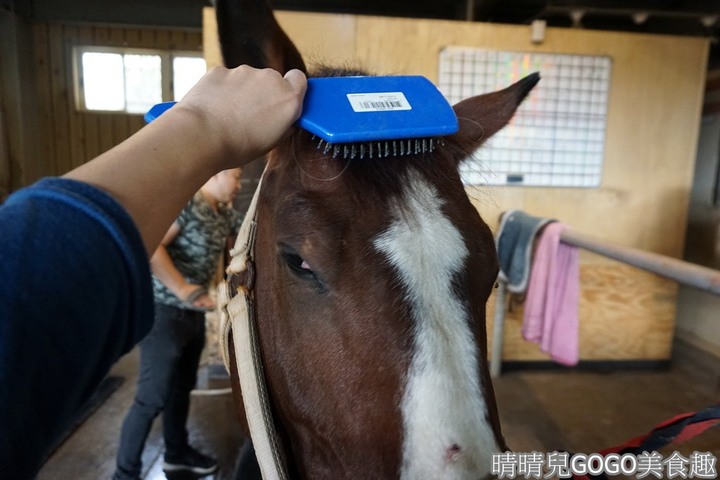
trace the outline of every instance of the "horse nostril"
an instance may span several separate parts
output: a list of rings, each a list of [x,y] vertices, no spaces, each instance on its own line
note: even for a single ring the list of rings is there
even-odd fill
[[[460,446],[456,444],[452,444],[447,450],[446,452],[446,456],[445,457],[447,462],[451,462],[457,460],[462,450]]]

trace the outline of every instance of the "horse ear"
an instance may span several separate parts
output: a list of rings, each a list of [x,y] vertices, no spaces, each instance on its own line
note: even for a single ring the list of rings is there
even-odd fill
[[[273,68],[283,74],[291,69],[299,69],[306,73],[305,64],[298,50],[276,21],[271,6],[266,0],[216,0],[216,14],[220,44],[225,66],[231,68],[244,64],[257,68]]]
[[[476,149],[489,138],[506,125],[512,118],[516,110],[540,79],[539,73],[533,73],[505,89],[491,93],[468,98],[458,103],[453,107],[458,118],[460,129],[454,138],[465,151],[470,152]]]

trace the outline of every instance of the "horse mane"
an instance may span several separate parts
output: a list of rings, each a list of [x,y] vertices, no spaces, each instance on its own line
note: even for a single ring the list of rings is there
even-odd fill
[[[325,64],[320,64],[313,69],[308,75],[310,77],[331,77],[354,76],[366,76],[371,74],[364,69],[350,66],[342,67],[338,67]]]

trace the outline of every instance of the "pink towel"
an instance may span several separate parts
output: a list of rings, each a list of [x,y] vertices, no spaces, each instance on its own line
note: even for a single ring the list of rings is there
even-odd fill
[[[578,361],[578,312],[579,290],[579,261],[577,248],[560,242],[560,236],[566,225],[557,222],[547,225],[541,234],[534,257],[524,309],[523,337],[527,340],[540,344],[541,350],[549,354],[555,361],[569,366],[576,365]]]

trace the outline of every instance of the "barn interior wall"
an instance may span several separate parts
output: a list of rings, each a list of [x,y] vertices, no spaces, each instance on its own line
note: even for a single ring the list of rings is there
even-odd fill
[[[32,57],[32,26],[21,17],[8,11],[0,10],[0,30],[3,34],[4,41],[0,43],[0,202],[13,190],[13,186],[25,184],[35,179],[41,174],[35,146],[39,137],[37,126],[37,104],[33,83],[26,80],[33,77],[32,63],[27,60]]]
[[[90,112],[82,111],[77,108],[73,84],[72,57],[73,47],[84,45],[119,47],[173,49],[188,51],[200,51],[202,44],[200,29],[134,27],[94,24],[43,22],[35,22],[31,28],[32,55],[28,55],[26,63],[32,66],[33,92],[38,104],[37,119],[39,135],[37,143],[38,154],[34,166],[32,173],[20,178],[13,178],[12,189],[16,189],[29,183],[40,176],[61,175],[118,144],[140,129],[144,124],[142,116],[122,113]]]
[[[690,262],[720,270],[720,195],[718,191],[720,175],[720,98],[720,70],[711,73],[715,77],[707,82],[710,87],[706,92],[705,110],[712,110],[711,114],[703,116],[689,210],[684,259]],[[720,357],[720,323],[718,315],[720,311],[720,297],[690,287],[682,286],[679,291],[678,304],[677,335],[686,340]]]
[[[495,229],[500,212],[518,207],[534,215],[555,218],[585,233],[622,244],[678,258],[682,255],[707,64],[708,46],[707,39],[548,28],[544,43],[532,44],[529,27],[452,21],[278,12],[279,21],[311,65],[327,61],[358,65],[379,73],[402,74],[422,74],[437,82],[439,50],[447,46],[469,46],[502,50],[611,56],[613,62],[603,176],[600,188],[468,187],[468,192],[484,219]],[[676,316],[677,284],[656,276],[583,251],[581,257],[580,360],[668,360],[671,356]],[[503,349],[504,360],[548,360],[536,345],[521,340],[522,306],[518,306],[509,313]],[[205,55],[209,65],[220,63],[213,9],[206,8],[204,18]],[[493,298],[488,309],[492,320]]]
[[[491,227],[496,229],[498,213],[510,208],[521,208],[532,214],[557,218],[583,232],[620,243],[676,257],[682,257],[698,132],[708,45],[706,39],[548,28],[545,43],[532,44],[528,27],[446,21],[280,12],[280,21],[311,64],[327,61],[360,65],[381,73],[419,73],[437,81],[437,54],[443,46],[478,46],[505,50],[608,55],[614,58],[603,183],[598,189],[559,189],[514,187],[470,188],[468,192]],[[37,21],[30,26],[15,18],[2,17],[2,32],[11,31],[18,42],[3,42],[2,67],[15,57],[15,97],[6,79],[9,70],[4,68],[2,98],[5,129],[16,128],[30,140],[23,142],[28,151],[8,155],[19,167],[0,166],[0,187],[10,171],[9,190],[16,189],[43,175],[60,175],[122,141],[144,125],[139,115],[77,112],[72,88],[71,53],[74,45],[99,45],[194,50],[204,48],[209,65],[220,63],[212,9],[205,8],[203,30],[182,28],[126,27],[98,24]],[[585,360],[628,359],[662,360],[670,358],[676,316],[677,284],[590,254],[582,254],[581,358]],[[543,360],[548,357],[520,338],[521,308],[509,314],[503,352],[505,360]],[[7,98],[17,99],[16,111],[31,112],[25,117],[9,116]],[[407,38],[412,38],[413,48],[407,49]],[[488,316],[492,319],[493,303],[491,299]]]

